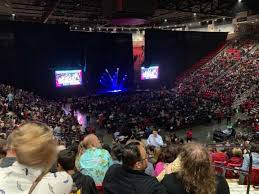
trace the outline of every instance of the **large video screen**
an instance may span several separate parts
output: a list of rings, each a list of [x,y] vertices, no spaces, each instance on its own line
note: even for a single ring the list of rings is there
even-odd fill
[[[147,80],[154,79],[158,79],[159,75],[159,66],[150,66],[152,67],[144,68],[146,67],[141,67],[141,80]]]
[[[55,71],[56,84],[56,88],[57,87],[71,86],[82,85],[82,70],[64,70],[60,71]]]

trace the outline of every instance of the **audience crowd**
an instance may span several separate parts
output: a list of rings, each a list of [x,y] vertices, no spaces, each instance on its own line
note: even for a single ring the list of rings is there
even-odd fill
[[[177,87],[171,90],[167,89],[122,94],[111,96],[95,96],[73,99],[70,103],[70,110],[66,110],[66,102],[57,102],[44,99],[32,93],[6,85],[0,84],[0,193],[13,194],[23,193],[56,194],[72,193],[95,194],[101,193],[110,194],[134,193],[139,194],[173,193],[202,194],[230,194],[229,188],[225,178],[239,178],[240,183],[247,182],[247,172],[254,173],[259,169],[259,145],[246,138],[236,136],[237,145],[227,142],[223,145],[207,146],[192,142],[192,126],[209,122],[215,119],[219,122],[225,118],[229,121],[236,111],[231,106],[233,102],[253,87],[258,87],[258,63],[259,51],[249,52],[254,48],[256,41],[249,39],[241,39],[232,42],[214,59],[177,83]],[[253,90],[246,100],[241,105],[241,112],[248,112],[249,120],[237,121],[237,125],[244,125],[251,124],[256,131],[259,127],[258,120],[258,112],[251,114],[258,104],[258,90]],[[91,119],[96,119],[101,129],[105,129],[112,134],[114,141],[112,147],[103,143],[94,133],[95,129],[89,124]],[[78,111],[85,113],[88,126],[81,126],[74,114]],[[186,129],[186,141],[175,136],[173,132],[179,129]],[[172,133],[163,137],[158,133],[164,130]],[[229,49],[234,49],[235,55],[229,54]],[[221,167],[233,168],[234,170],[226,169]],[[253,183],[258,184],[256,178]]]

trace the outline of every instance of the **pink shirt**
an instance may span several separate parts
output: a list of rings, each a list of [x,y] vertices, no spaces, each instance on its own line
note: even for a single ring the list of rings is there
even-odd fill
[[[158,176],[165,168],[165,164],[162,162],[158,162],[155,167],[155,176]]]

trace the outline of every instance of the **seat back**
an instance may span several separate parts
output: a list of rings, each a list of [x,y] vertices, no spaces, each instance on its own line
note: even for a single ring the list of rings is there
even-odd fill
[[[102,185],[96,185],[97,191],[98,189],[99,194],[104,194],[104,189]]]
[[[225,178],[226,177],[228,179],[237,179],[239,177],[239,173],[234,170],[226,170]],[[243,165],[241,164],[229,163],[228,162],[227,167],[231,168],[240,167]]]
[[[228,164],[227,163],[226,161],[214,161],[214,164],[217,165],[216,167],[215,168],[215,172],[218,174],[225,175],[225,172],[224,168],[218,167],[217,166],[221,166],[224,167]]]
[[[259,185],[259,168],[254,168],[252,169],[251,178],[251,184],[253,185],[257,185],[255,186]]]

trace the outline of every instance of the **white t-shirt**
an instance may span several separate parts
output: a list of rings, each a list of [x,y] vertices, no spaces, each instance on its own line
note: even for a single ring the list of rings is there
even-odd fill
[[[5,168],[0,168],[0,194],[28,194],[32,184],[41,173],[41,170],[37,169],[30,168],[15,162],[11,167]],[[56,173],[49,173],[44,176],[33,191],[32,194],[69,194],[72,188],[73,182],[72,177],[65,172],[60,172]]]

